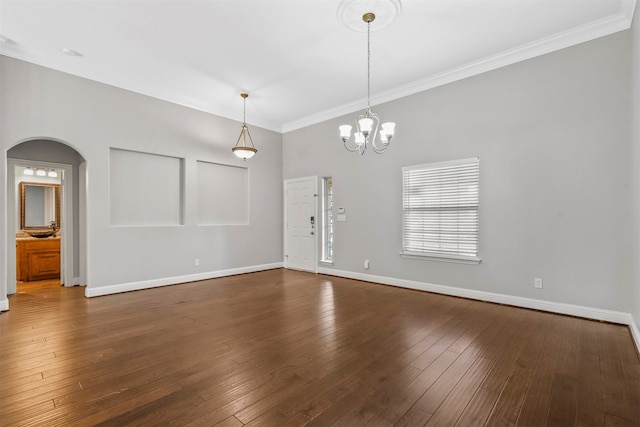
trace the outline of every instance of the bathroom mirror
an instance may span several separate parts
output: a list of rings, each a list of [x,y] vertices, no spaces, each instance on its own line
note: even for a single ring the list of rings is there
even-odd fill
[[[50,228],[55,222],[55,228],[59,228],[60,222],[60,184],[55,184],[20,182],[20,226],[22,230],[28,230]]]

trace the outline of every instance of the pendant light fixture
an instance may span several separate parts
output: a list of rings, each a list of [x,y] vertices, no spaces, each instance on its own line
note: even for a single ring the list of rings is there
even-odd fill
[[[379,154],[383,153],[388,147],[395,130],[395,122],[388,122],[380,124],[380,119],[378,115],[372,111],[370,104],[370,43],[371,23],[375,20],[376,16],[373,12],[368,12],[362,15],[362,19],[367,25],[367,107],[363,114],[359,116],[356,122],[356,130],[353,135],[354,142],[350,143],[352,125],[343,125],[339,126],[340,135],[346,149],[352,152],[357,152],[362,156],[367,148],[371,147],[373,151]],[[377,143],[375,139],[379,132],[381,140]]]
[[[246,160],[254,156],[257,152],[253,142],[248,128],[246,124],[246,99],[249,95],[247,93],[243,93],[240,95],[243,99],[243,120],[241,133],[235,145],[232,149],[233,153],[238,157],[244,160]],[[251,145],[247,145],[247,137],[249,144]]]

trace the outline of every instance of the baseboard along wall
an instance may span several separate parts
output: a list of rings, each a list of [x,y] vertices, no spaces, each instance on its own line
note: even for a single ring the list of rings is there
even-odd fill
[[[487,292],[436,284],[353,272],[319,267],[316,272],[327,275],[341,277],[435,293],[532,309],[621,324],[628,326],[637,349],[640,354],[640,328],[631,314],[622,312],[555,302]],[[188,282],[203,280],[280,268],[284,268],[284,263],[272,263],[266,264],[200,273],[191,275],[178,276],[104,286],[93,287],[87,286],[85,290],[85,297],[94,297],[172,285]],[[0,311],[9,310],[9,302],[6,298],[0,301]]]
[[[628,325],[637,350],[640,354],[640,330],[636,321],[630,313],[621,312],[589,307],[507,295],[429,283],[360,273],[348,271],[319,267],[317,273],[376,283],[441,294],[526,308],[614,323]]]

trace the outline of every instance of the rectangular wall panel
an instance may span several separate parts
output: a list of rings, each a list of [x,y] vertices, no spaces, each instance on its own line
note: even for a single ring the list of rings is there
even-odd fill
[[[110,190],[109,194],[110,206],[110,224],[114,226],[140,226],[181,225],[183,221],[183,160],[179,158],[153,154],[110,148]]]
[[[248,168],[198,161],[197,165],[198,183],[197,198],[198,212],[198,225],[237,225],[249,223],[249,211]]]

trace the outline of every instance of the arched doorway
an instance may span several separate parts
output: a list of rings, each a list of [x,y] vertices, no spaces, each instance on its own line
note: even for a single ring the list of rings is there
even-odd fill
[[[16,293],[17,266],[16,240],[11,237],[23,235],[21,220],[23,214],[21,211],[19,182],[25,181],[24,170],[28,168],[59,173],[60,203],[60,282],[65,286],[86,285],[86,230],[85,222],[86,205],[85,201],[86,187],[86,162],[83,156],[74,148],[68,144],[58,140],[40,138],[24,141],[7,150],[7,236],[7,295]]]

